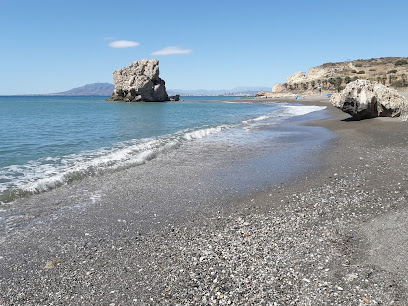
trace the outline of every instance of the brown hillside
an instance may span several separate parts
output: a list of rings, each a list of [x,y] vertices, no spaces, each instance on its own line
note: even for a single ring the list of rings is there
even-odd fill
[[[302,72],[298,72],[289,77],[286,83],[276,84],[273,88],[273,92],[277,93],[292,92],[298,92],[316,90],[339,90],[343,89],[345,85],[351,81],[358,79],[365,79],[378,82],[388,86],[400,89],[408,87],[408,57],[384,57],[382,58],[376,58],[365,60],[360,59],[358,60],[334,63],[326,63],[320,66],[310,68],[307,74]]]

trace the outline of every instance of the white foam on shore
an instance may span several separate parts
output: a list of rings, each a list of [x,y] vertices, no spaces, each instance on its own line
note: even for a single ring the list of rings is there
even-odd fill
[[[233,126],[225,125],[221,125],[216,127],[207,127],[195,130],[184,130],[171,135],[166,135],[158,138],[137,140],[120,143],[112,148],[103,148],[93,151],[88,151],[77,154],[73,154],[58,158],[45,158],[29,162],[24,165],[13,165],[0,169],[0,179],[7,182],[0,184],[0,192],[13,191],[11,196],[17,196],[27,194],[39,193],[59,186],[67,183],[73,180],[87,176],[102,173],[109,170],[125,169],[129,167],[143,164],[153,159],[158,155],[171,150],[175,149],[184,143],[203,138],[212,134],[216,133]]]
[[[250,124],[263,121],[270,119],[283,118],[283,119],[292,117],[297,116],[305,115],[309,113],[322,110],[326,108],[325,106],[318,106],[296,105],[292,105],[281,103],[279,105],[280,107],[272,113],[260,116],[249,120],[243,121],[244,124]]]
[[[29,162],[23,165],[13,165],[0,169],[0,202],[8,202],[17,197],[42,192],[90,175],[100,174],[108,171],[122,169],[143,164],[168,151],[176,149],[184,143],[204,138],[222,131],[236,127],[246,129],[264,124],[268,125],[277,123],[281,120],[295,116],[303,115],[324,109],[326,107],[280,104],[273,112],[234,124],[223,124],[216,126],[206,126],[196,129],[183,130],[170,135],[165,135],[160,137],[129,141],[120,143],[110,148],[102,148],[91,151],[85,151],[78,154],[73,154],[60,157],[48,157]]]
[[[305,115],[309,113],[326,109],[326,106],[302,105],[282,105],[282,106],[287,112],[289,116],[296,116]]]

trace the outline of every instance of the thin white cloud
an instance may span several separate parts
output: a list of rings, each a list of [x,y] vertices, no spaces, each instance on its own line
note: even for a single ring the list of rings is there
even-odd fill
[[[114,41],[109,43],[109,46],[115,48],[122,48],[135,47],[140,45],[140,43],[132,41],[122,40],[117,40],[119,41]]]
[[[185,49],[175,46],[169,46],[159,50],[152,53],[150,54],[153,55],[157,56],[162,55],[171,55],[184,54],[188,54],[192,52],[193,51],[189,49]]]
[[[113,37],[105,37],[102,39],[107,40],[112,40],[115,38]]]

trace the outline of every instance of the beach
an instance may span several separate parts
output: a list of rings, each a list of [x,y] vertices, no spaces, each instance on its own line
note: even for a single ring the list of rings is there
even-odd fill
[[[229,147],[215,148],[216,144],[203,142],[201,148],[184,146],[182,151],[161,156],[157,168],[152,167],[141,173],[132,168],[98,177],[94,177],[24,199],[4,216],[10,226],[5,237],[1,238],[0,304],[7,305],[245,305],[407,305],[408,267],[406,263],[408,248],[406,240],[407,225],[408,135],[407,123],[396,119],[380,118],[358,121],[345,120],[350,116],[330,106],[327,97],[313,96],[301,100],[273,99],[269,102],[293,102],[327,107],[323,115],[307,115],[303,120],[281,127],[280,133],[297,131],[278,149],[268,141],[268,130],[261,132],[265,141],[250,147],[243,147],[238,143]],[[279,168],[277,161],[286,157],[292,161],[291,167]],[[170,154],[182,154],[182,158],[175,168]],[[275,178],[264,165],[276,164]],[[291,143],[305,141],[305,145],[292,150]],[[206,152],[223,152],[215,158]],[[197,156],[204,156],[198,165],[195,161]]]

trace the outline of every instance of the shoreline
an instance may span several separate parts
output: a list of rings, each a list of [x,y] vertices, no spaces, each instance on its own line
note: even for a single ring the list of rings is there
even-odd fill
[[[292,101],[301,104],[326,106],[331,118],[307,123],[308,125],[325,127],[338,135],[332,147],[318,154],[320,162],[313,170],[289,183],[251,193],[238,202],[216,208],[213,212],[199,214],[192,220],[167,224],[142,233],[129,233],[133,227],[120,220],[114,241],[106,233],[90,243],[70,241],[57,236],[47,251],[36,252],[36,241],[30,248],[33,254],[23,254],[30,259],[32,271],[27,273],[27,265],[7,267],[14,276],[14,285],[20,278],[19,288],[12,288],[10,283],[2,282],[1,290],[7,294],[0,297],[0,302],[30,303],[29,297],[43,303],[54,301],[82,304],[165,304],[257,304],[275,303],[279,305],[296,304],[314,305],[333,304],[343,305],[404,303],[408,299],[406,295],[408,268],[403,259],[408,249],[402,235],[407,229],[400,217],[408,214],[404,206],[408,197],[407,178],[407,124],[396,119],[378,118],[356,122],[342,121],[349,116],[330,106],[328,102],[313,98]],[[67,229],[75,232],[74,223],[67,222]],[[30,275],[40,275],[39,279],[26,278]],[[44,262],[48,261],[50,268],[44,268]],[[282,99],[271,99],[278,102]]]

